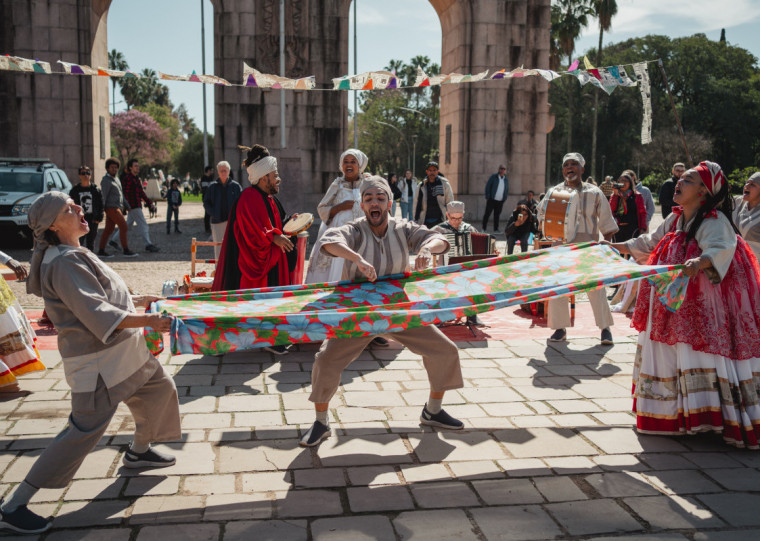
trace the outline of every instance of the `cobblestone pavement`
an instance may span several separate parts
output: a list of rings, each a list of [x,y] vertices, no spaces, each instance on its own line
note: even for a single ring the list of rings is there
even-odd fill
[[[307,398],[315,345],[276,359],[267,353],[230,354],[222,358],[162,354],[160,360],[174,376],[181,396],[183,441],[163,446],[177,454],[177,465],[162,470],[127,471],[120,461],[133,428],[127,408],[120,407],[105,436],[65,490],[41,490],[32,502],[36,512],[55,516],[54,529],[38,539],[59,540],[358,540],[362,539],[469,540],[588,539],[729,540],[760,539],[760,453],[732,449],[713,436],[674,438],[638,435],[632,428],[630,389],[635,337],[617,337],[615,347],[603,348],[591,337],[551,346],[538,339],[460,343],[465,388],[445,394],[445,409],[466,422],[465,431],[451,432],[420,427],[417,420],[429,386],[419,357],[395,347],[365,351],[346,371],[330,412],[333,435],[314,450],[300,448],[296,442],[315,418]],[[27,394],[0,397],[0,495],[4,495],[24,477],[36,455],[67,422],[69,392],[56,351],[42,351],[49,371],[19,380]]]

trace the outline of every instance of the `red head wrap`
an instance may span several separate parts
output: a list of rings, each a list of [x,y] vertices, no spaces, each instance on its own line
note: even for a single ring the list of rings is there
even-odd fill
[[[715,196],[721,189],[726,182],[726,178],[721,168],[717,163],[709,161],[702,161],[694,170],[698,173],[703,183],[707,188],[711,195]]]

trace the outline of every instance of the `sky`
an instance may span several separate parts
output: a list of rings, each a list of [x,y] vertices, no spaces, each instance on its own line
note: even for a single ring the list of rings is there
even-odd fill
[[[113,0],[108,17],[108,48],[122,51],[134,72],[149,68],[171,74],[187,74],[193,71],[202,72],[201,21],[201,2],[204,2],[206,55],[206,73],[213,73],[213,9],[210,0]],[[719,39],[721,28],[726,28],[727,42],[748,49],[755,57],[760,57],[760,33],[756,32],[760,19],[760,3],[756,0],[732,0],[718,3],[714,0],[618,0],[618,13],[604,39],[607,44],[649,34],[665,34],[673,38],[703,33],[711,39]],[[432,62],[441,63],[441,27],[435,12],[428,0],[355,0],[357,4],[357,28],[358,72],[383,69],[391,58],[407,61],[418,55],[428,56]],[[163,81],[169,88],[171,100],[175,106],[184,102],[199,128],[203,127],[202,85],[198,83]],[[576,51],[581,52],[597,47],[598,39],[597,23],[593,20],[576,44]],[[213,133],[214,120],[213,101],[213,87],[207,86],[207,124],[209,133]],[[354,72],[353,30],[349,38],[349,71]],[[124,110],[126,106],[117,92],[117,110]],[[349,25],[353,28],[353,5]],[[240,80],[230,82],[242,82],[242,58]],[[508,66],[493,66],[498,69]]]

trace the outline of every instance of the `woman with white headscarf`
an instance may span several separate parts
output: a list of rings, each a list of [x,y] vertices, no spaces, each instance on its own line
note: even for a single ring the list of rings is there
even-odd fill
[[[89,227],[82,210],[68,195],[58,192],[48,192],[39,197],[30,207],[28,215],[35,242],[26,291],[43,298],[48,316],[58,331],[58,344],[66,380],[71,389],[71,413],[66,427],[47,445],[26,476],[6,501],[0,503],[0,526],[24,533],[38,533],[50,528],[50,521],[30,511],[26,506],[39,488],[66,488],[88,454],[101,439],[121,402],[129,408],[135,423],[134,438],[122,458],[124,466],[134,468],[170,466],[176,462],[174,457],[152,449],[151,442],[180,440],[181,434],[179,408],[176,388],[172,378],[147,348],[142,327],[148,326],[160,332],[170,330],[172,317],[159,314],[139,314],[135,308],[149,306],[157,297],[131,295],[124,281],[89,250],[80,246],[79,238],[88,233]]]
[[[735,197],[735,206],[733,214],[733,220],[739,232],[753,251],[756,257],[760,260],[760,172],[756,172],[748,178],[744,186],[742,195]]]
[[[339,165],[342,175],[333,181],[317,208],[320,219],[322,220],[315,245],[309,260],[309,268],[306,276],[305,283],[320,283],[337,281],[341,279],[344,259],[330,257],[318,249],[319,242],[327,229],[331,227],[339,227],[364,216],[364,212],[360,208],[361,198],[359,188],[362,178],[362,174],[368,165],[368,157],[358,149],[348,149],[340,157]]]

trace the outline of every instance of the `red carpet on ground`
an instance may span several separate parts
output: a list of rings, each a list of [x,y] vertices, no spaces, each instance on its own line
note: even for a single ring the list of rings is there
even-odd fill
[[[527,339],[546,339],[551,333],[545,318],[531,315],[518,307],[509,307],[501,310],[480,314],[479,318],[486,326],[469,328],[464,325],[449,325],[441,328],[445,335],[454,341],[512,340]],[[599,337],[600,331],[595,324],[591,308],[588,303],[578,303],[576,307],[576,315],[573,328],[568,329],[568,338]],[[37,322],[42,316],[42,310],[27,310],[26,313],[37,336],[37,347],[41,350],[57,350],[57,331],[52,327],[40,326]],[[614,322],[613,335],[629,335],[635,333],[630,326],[630,317],[624,314],[613,313]]]

